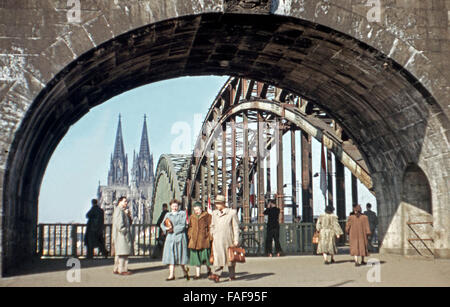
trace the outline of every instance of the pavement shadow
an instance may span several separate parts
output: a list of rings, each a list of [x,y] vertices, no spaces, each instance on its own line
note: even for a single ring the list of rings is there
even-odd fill
[[[352,259],[348,259],[350,260],[335,260],[335,263],[333,264],[351,263],[354,263],[354,260]],[[383,261],[379,261],[380,266],[381,264],[385,264],[387,262]],[[366,262],[368,261],[366,260],[365,260]],[[365,266],[364,264],[363,267]]]
[[[331,287],[337,287],[341,286],[354,282],[354,280],[349,280],[347,281],[346,281],[332,285],[328,286]]]
[[[334,264],[351,263],[355,262],[352,260],[335,260],[335,262]]]
[[[150,267],[134,269],[130,269],[130,272],[131,270],[133,274],[140,274],[150,272],[167,269],[167,265],[159,265],[161,266]]]
[[[253,274],[249,274],[249,272],[237,272],[236,275],[236,279],[237,281],[242,280],[250,281],[255,280],[257,280],[268,276],[275,275],[274,273],[263,273]],[[229,277],[229,275],[225,275],[228,277]]]
[[[37,274],[57,272],[62,271],[66,271],[73,267],[73,263],[69,263],[68,260],[73,258],[64,258],[60,259],[36,259],[28,263],[24,263],[19,269],[12,270],[7,273],[5,277],[20,276]],[[87,268],[102,267],[109,266],[113,267],[114,263],[114,258],[110,257],[111,258],[77,259],[80,261],[80,265],[82,269]],[[147,258],[129,258],[129,264],[138,263],[147,263],[156,262],[159,260],[154,260]],[[153,269],[152,267],[147,269]]]

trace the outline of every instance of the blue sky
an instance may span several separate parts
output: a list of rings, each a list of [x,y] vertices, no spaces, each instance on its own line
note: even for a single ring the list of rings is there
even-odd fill
[[[61,141],[53,154],[46,170],[40,192],[39,203],[39,223],[51,223],[86,222],[85,215],[90,207],[90,200],[96,197],[99,182],[106,184],[110,158],[114,145],[119,113],[122,117],[122,127],[125,150],[128,155],[128,162],[131,169],[133,150],[139,150],[144,114],[148,115],[147,120],[150,148],[154,156],[154,166],[155,170],[160,155],[164,153],[181,153],[186,150],[190,153],[205,115],[218,92],[228,77],[187,77],[168,80],[144,86],[122,94],[94,108],[73,126]],[[359,201],[363,204],[370,202],[376,205],[376,201],[359,182]],[[351,208],[350,182],[350,172],[346,169],[347,197],[347,208]],[[317,213],[321,211],[323,201],[319,192],[315,194],[314,206]],[[191,142],[182,144],[176,142],[181,133],[189,133]],[[313,142],[313,157],[320,157],[320,144]],[[313,172],[319,172],[319,162],[313,158]],[[319,180],[315,180],[313,190],[319,191]]]

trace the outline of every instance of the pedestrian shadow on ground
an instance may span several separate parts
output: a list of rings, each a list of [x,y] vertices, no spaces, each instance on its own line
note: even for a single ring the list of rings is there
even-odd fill
[[[150,272],[167,269],[167,265],[159,265],[161,266],[149,267],[134,269],[130,269],[130,271],[134,274],[140,274]]]
[[[347,280],[349,281],[345,281],[337,284],[331,285],[328,287],[337,287],[341,286],[354,282],[354,280]]]
[[[276,275],[273,273],[266,273],[250,274],[247,272],[237,272],[236,275],[236,279],[237,281],[242,280],[249,281],[256,280],[267,277],[267,276]],[[229,277],[229,275],[226,275],[226,277]]]
[[[334,262],[332,265],[347,263],[354,263],[354,260],[353,259],[349,259],[347,260],[335,260],[335,264]],[[380,266],[381,264],[385,264],[387,262],[383,261],[379,261]],[[367,265],[363,265],[362,267],[366,266]],[[364,261],[367,262],[367,260]]]

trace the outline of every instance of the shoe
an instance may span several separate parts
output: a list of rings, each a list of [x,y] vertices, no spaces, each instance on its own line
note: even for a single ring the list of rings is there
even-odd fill
[[[128,271],[120,273],[120,275],[127,276],[128,275],[132,275],[132,272]]]
[[[210,279],[214,281],[216,283],[218,283],[220,281],[220,277],[218,275],[214,274],[212,274]]]
[[[360,267],[358,266],[362,265],[356,262],[355,265],[355,267]]]
[[[116,275],[120,273],[117,271],[113,271],[113,274],[117,274]]]
[[[170,277],[165,279],[167,280],[165,281],[170,281],[175,280],[175,276],[171,277],[170,279]]]
[[[363,262],[365,261],[361,262],[361,265],[367,265],[367,262]]]
[[[329,265],[331,263],[325,260],[324,263],[325,265]]]
[[[335,260],[333,259],[331,259],[331,263],[335,263]]]
[[[193,278],[194,280],[198,280],[201,279],[201,276],[194,276]]]
[[[189,281],[190,279],[189,273],[189,269],[187,266],[185,273],[184,278]]]
[[[230,281],[235,281],[237,278],[235,276],[231,277],[232,276],[229,277]]]

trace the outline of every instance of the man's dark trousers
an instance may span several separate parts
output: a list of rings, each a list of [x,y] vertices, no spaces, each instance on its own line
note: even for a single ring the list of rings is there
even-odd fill
[[[268,227],[267,230],[266,242],[266,246],[265,251],[266,249],[266,254],[272,253],[272,240],[275,240],[275,253],[278,253],[282,251],[279,239],[279,226],[277,227]]]

